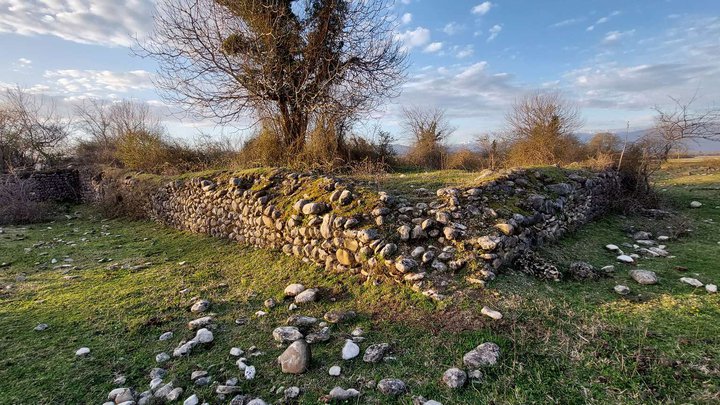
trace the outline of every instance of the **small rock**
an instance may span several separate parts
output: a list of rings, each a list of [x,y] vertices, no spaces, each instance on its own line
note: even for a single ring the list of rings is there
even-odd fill
[[[693,201],[690,203],[690,207],[693,208],[698,208],[702,207],[703,204],[701,202],[697,201]]]
[[[39,323],[34,329],[36,331],[43,331],[49,328],[48,324],[43,323]]]
[[[379,381],[377,385],[377,389],[382,393],[386,395],[393,396],[397,396],[403,394],[407,389],[406,385],[402,380],[386,378]]]
[[[291,343],[299,339],[303,339],[304,335],[300,332],[298,328],[293,326],[283,326],[274,329],[272,333],[274,340],[279,342],[286,343]]]
[[[305,339],[307,343],[311,344],[323,342],[330,340],[331,336],[330,337],[329,327],[323,327],[320,331],[308,334]]]
[[[170,360],[171,356],[164,352],[163,352],[156,355],[156,359],[155,357],[157,363],[162,363],[167,361]]]
[[[199,400],[197,396],[197,395],[194,394],[189,397],[183,402],[183,405],[197,405],[199,404]]]
[[[308,344],[303,340],[295,340],[277,359],[281,367],[282,373],[297,374],[303,373],[308,370],[311,358],[311,353]]]
[[[594,268],[591,264],[581,261],[577,261],[570,264],[569,270],[570,276],[575,280],[589,280],[597,278],[597,275]]]
[[[295,296],[295,300],[294,300],[296,304],[302,304],[316,301],[318,290],[313,288],[314,289],[308,289],[303,291],[297,295]]]
[[[242,349],[237,347],[234,347],[230,349],[230,355],[236,357],[242,356],[244,353],[244,351]]]
[[[402,258],[395,263],[395,267],[399,272],[404,273],[410,272],[416,269],[418,265],[418,264],[415,260],[408,258]]]
[[[358,356],[360,352],[359,346],[352,341],[352,340],[347,339],[344,346],[342,349],[342,360],[349,360],[354,358]]]
[[[213,333],[207,329],[205,328],[200,328],[196,333],[196,335],[194,339],[199,343],[209,343],[213,341],[214,340]]]
[[[219,385],[216,388],[216,393],[225,395],[237,393],[243,390],[242,389],[242,388],[237,386]]]
[[[86,347],[82,347],[75,352],[76,356],[84,356],[89,354],[90,353],[90,349]]]
[[[625,255],[619,255],[618,257],[617,255],[617,260],[624,263],[634,263],[635,261],[631,256]]]
[[[463,361],[466,366],[473,369],[482,367],[495,365],[499,359],[500,355],[500,347],[496,344],[489,341],[478,346],[463,356]]]
[[[703,287],[704,284],[698,280],[694,278],[687,277],[684,277],[680,278],[681,283],[682,282],[690,285],[697,288],[702,287]]]
[[[502,319],[503,315],[499,312],[495,310],[493,310],[486,306],[485,306],[481,309],[481,313],[493,319],[498,320]]]
[[[717,286],[713,284],[708,284],[704,286],[707,292],[712,294],[717,293]]]
[[[330,391],[329,396],[329,400],[340,401],[344,401],[349,399],[358,397],[360,395],[359,391],[351,388],[346,390],[340,387],[335,387]]]
[[[196,370],[191,373],[191,380],[193,381],[199,378],[204,377],[208,375],[208,372],[203,370]]]
[[[171,330],[160,335],[159,340],[160,341],[165,341],[170,339],[173,337],[173,333]]]
[[[306,289],[304,285],[295,283],[297,284],[291,284],[286,287],[284,291],[284,295],[288,297],[294,297],[301,293]]]
[[[619,294],[621,295],[625,295],[629,294],[631,290],[630,289],[629,287],[622,285],[617,285],[614,287],[614,291]]]
[[[190,321],[187,326],[191,329],[195,329],[204,327],[208,325],[212,322],[213,318],[209,316],[204,317],[200,318]],[[166,339],[169,339],[173,335],[169,335],[171,336]]]
[[[183,392],[183,388],[179,387],[176,387],[168,393],[165,397],[165,399],[169,402],[173,402],[179,399],[181,396]]]
[[[377,363],[383,360],[390,348],[390,345],[386,343],[380,343],[378,344],[374,344],[368,347],[367,348],[364,354],[363,359],[364,362],[373,363]]]
[[[206,300],[199,300],[193,304],[191,308],[191,312],[196,313],[200,313],[206,311],[210,306],[210,302]]]
[[[264,305],[265,307],[270,309],[275,307],[276,305],[275,299],[271,298],[264,301]]]
[[[640,284],[648,285],[652,285],[658,283],[658,279],[655,273],[651,271],[645,270],[631,270],[629,273],[630,277]]]
[[[341,373],[341,367],[339,366],[333,366],[328,370],[328,374],[331,376],[339,376]]]
[[[256,374],[256,370],[254,366],[247,366],[244,371],[244,376],[246,380],[253,380]]]
[[[333,323],[340,323],[350,321],[356,317],[356,313],[353,311],[345,311],[333,310],[328,312],[324,315],[324,319],[328,322]]]
[[[442,379],[445,384],[449,387],[455,389],[460,388],[464,386],[467,380],[467,376],[464,370],[456,368],[451,368],[444,372]]]

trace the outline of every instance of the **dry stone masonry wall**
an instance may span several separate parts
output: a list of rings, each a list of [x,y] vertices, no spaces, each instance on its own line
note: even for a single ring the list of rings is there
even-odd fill
[[[325,176],[296,173],[281,170],[232,176],[228,174],[174,181],[153,189],[145,197],[146,216],[175,228],[234,240],[245,245],[282,250],[286,254],[319,264],[328,269],[372,275],[386,275],[412,283],[427,295],[442,298],[435,287],[450,274],[461,271],[473,282],[481,283],[494,277],[499,268],[519,257],[523,270],[544,278],[557,279],[562,275],[555,269],[527,259],[526,253],[535,247],[555,240],[607,210],[621,189],[619,178],[615,172],[593,173],[552,169],[525,169],[481,174],[476,188],[443,188],[433,192],[419,188],[411,195],[395,195],[384,191],[375,192],[361,183]],[[143,181],[130,175],[116,182],[98,175],[90,184],[95,195],[107,193],[111,187],[121,189],[126,193],[137,194]]]
[[[63,169],[43,171],[31,171],[16,173],[12,175],[6,174],[0,174],[0,184],[9,181],[22,181],[29,192],[30,198],[34,201],[80,202],[82,198],[80,192],[80,175],[77,169],[70,168],[68,169]]]

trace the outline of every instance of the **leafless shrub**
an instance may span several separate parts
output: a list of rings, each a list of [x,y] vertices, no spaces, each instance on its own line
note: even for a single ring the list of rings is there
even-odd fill
[[[69,134],[69,118],[61,115],[53,103],[42,97],[32,96],[19,88],[5,90],[0,96],[0,172],[8,172],[15,169],[32,168],[40,164],[51,165],[57,162],[62,155],[61,149]]]
[[[511,143],[508,155],[508,164],[515,166],[548,165],[555,164],[566,164],[583,158],[584,152],[582,144],[574,134],[581,127],[583,122],[578,108],[565,99],[557,92],[537,92],[526,96],[515,102],[511,110],[505,117],[509,128],[507,140]]]
[[[439,169],[443,167],[444,160],[447,154],[447,149],[445,145],[445,141],[456,129],[450,125],[444,110],[436,108],[429,109],[425,109],[417,107],[403,108],[404,121],[403,124],[405,129],[413,138],[413,143],[407,157],[408,161],[415,166],[431,169]]]
[[[38,222],[47,218],[50,214],[53,205],[48,202],[38,202],[33,200],[29,180],[21,178],[12,173],[0,175],[0,224],[18,224]]]

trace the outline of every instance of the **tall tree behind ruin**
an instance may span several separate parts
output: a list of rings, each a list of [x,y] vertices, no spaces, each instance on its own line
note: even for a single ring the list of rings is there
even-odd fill
[[[392,0],[160,0],[155,17],[155,27],[148,40],[140,44],[139,53],[156,59],[159,64],[157,84],[167,99],[182,105],[192,114],[226,124],[250,115],[274,125],[287,154],[296,154],[302,150],[309,128],[320,118],[342,121],[373,109],[386,97],[394,97],[405,76],[405,53],[393,35],[395,20],[391,12]]]
[[[558,92],[536,92],[526,96],[515,102],[506,117],[508,128],[508,136],[511,144],[508,159],[512,165],[520,166],[525,165],[560,164],[569,163],[578,158],[582,153],[582,145],[575,135],[576,131],[582,127],[583,123],[578,107],[565,99]]]

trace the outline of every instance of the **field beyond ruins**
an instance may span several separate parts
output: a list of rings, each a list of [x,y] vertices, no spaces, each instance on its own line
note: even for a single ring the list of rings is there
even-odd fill
[[[68,206],[50,222],[4,227],[0,233],[0,377],[0,403],[104,403],[116,388],[128,388],[137,400],[149,389],[177,392],[180,401],[194,394],[199,402],[246,404],[258,397],[268,403],[316,403],[347,394],[350,403],[529,403],[712,403],[720,401],[720,301],[711,286],[720,283],[720,174],[717,157],[670,160],[653,179],[663,213],[651,217],[638,213],[610,213],[537,252],[567,276],[562,282],[546,281],[521,273],[511,265],[501,268],[494,280],[478,284],[461,271],[450,273],[460,288],[450,297],[438,301],[412,288],[412,283],[328,270],[274,250],[243,247],[231,241],[174,230],[154,222],[107,219],[94,206]],[[420,188],[432,190],[451,185],[474,186],[475,178],[438,172],[385,177],[383,186],[399,194]],[[277,360],[296,331],[310,342],[311,361],[305,374],[283,374]],[[574,262],[584,262],[604,271],[603,276],[577,282],[567,277]],[[668,254],[653,257],[641,252],[633,264],[621,263],[606,245],[613,245],[628,254],[656,248]],[[187,323],[207,316],[204,335],[180,357],[173,354],[198,333]],[[636,269],[654,271],[657,284],[642,285],[629,276]],[[315,292],[297,300],[286,296],[286,286],[298,283]],[[359,357],[343,359],[354,347],[348,340],[360,347]],[[485,342],[498,345],[497,351],[476,348]],[[448,387],[461,380],[460,370],[468,380],[458,388]],[[332,366],[340,366],[339,375],[329,375]]]

